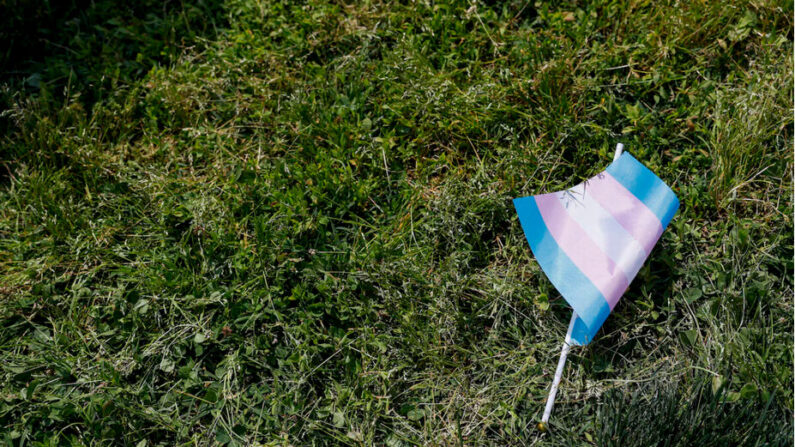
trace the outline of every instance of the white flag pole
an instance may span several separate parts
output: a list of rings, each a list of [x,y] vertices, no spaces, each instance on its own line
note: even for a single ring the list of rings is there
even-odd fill
[[[560,357],[545,408],[541,421],[538,425],[538,429],[542,431],[546,431],[546,427],[554,405],[554,402],[562,376],[563,371],[571,345],[571,333],[578,315],[573,310],[572,315],[565,338]],[[618,142],[613,160],[615,162],[623,152],[624,145]]]
[[[546,404],[543,416],[541,421],[538,425],[539,430],[546,431],[546,425],[551,414],[561,378],[567,357],[570,350],[571,334],[577,316],[576,312],[572,312],[572,315],[565,338],[560,357],[555,374],[550,392]]]
[[[622,143],[618,143],[615,151],[613,162],[617,161],[620,156],[623,152],[624,146]]]

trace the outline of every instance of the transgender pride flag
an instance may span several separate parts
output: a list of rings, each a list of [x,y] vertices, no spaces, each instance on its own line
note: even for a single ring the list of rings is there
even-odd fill
[[[591,341],[634,278],[679,207],[679,200],[667,185],[626,151],[618,157],[605,171],[579,185],[564,191],[514,199],[514,204],[526,237],[539,264],[555,287],[572,307],[578,317],[571,328],[571,344],[586,345]]]

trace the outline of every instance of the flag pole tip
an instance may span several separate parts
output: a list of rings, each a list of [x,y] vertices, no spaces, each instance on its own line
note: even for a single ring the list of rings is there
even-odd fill
[[[542,432],[546,432],[547,430],[546,424],[543,422],[539,422],[537,425],[537,429]]]

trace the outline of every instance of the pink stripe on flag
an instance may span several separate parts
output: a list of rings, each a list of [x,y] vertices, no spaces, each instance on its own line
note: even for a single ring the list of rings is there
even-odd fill
[[[585,186],[585,194],[589,194],[623,226],[644,249],[648,256],[662,233],[663,229],[660,221],[652,211],[611,175],[606,171],[589,180]]]
[[[554,193],[535,196],[538,208],[546,226],[559,246],[577,267],[594,285],[603,295],[612,310],[630,283],[624,273],[588,236],[581,226],[571,218]]]

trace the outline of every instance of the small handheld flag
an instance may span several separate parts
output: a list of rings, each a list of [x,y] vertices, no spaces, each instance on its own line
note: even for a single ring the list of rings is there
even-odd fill
[[[540,429],[547,421],[570,345],[586,345],[590,343],[641,267],[679,207],[679,200],[671,189],[653,173],[628,153],[623,153],[623,145],[619,144],[613,161],[605,171],[576,186],[564,191],[514,199],[514,203],[523,231],[540,266],[552,283],[573,309],[572,317]]]

